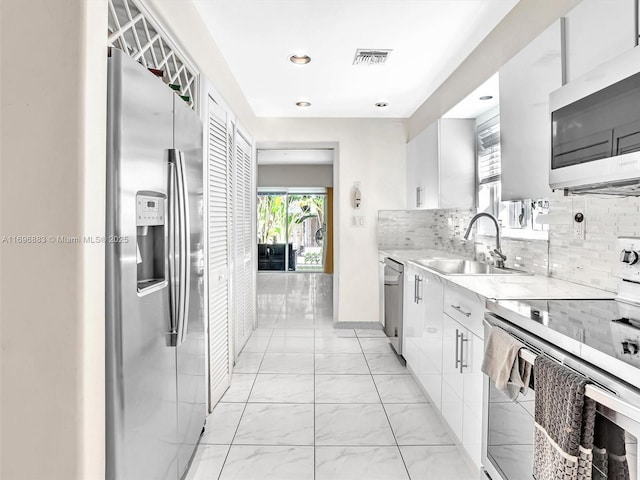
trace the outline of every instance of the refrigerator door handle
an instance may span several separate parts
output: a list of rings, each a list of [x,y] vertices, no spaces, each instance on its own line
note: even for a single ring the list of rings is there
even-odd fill
[[[178,346],[186,339],[187,333],[190,296],[190,282],[191,278],[190,259],[191,255],[190,246],[190,232],[188,190],[185,160],[184,153],[175,149],[175,160],[176,172],[178,221],[179,227],[178,231],[180,252],[179,281],[178,289],[179,291],[179,309],[177,329],[177,333],[178,337],[176,346]]]
[[[167,224],[168,222],[168,256],[169,278],[169,313],[170,321],[168,346],[177,346],[177,343],[180,305],[178,288],[179,282],[179,268],[177,264],[177,257],[180,255],[176,248],[180,241],[178,236],[179,226],[178,221],[179,215],[178,211],[177,184],[177,179],[175,159],[175,151],[169,150],[169,159],[168,212]]]

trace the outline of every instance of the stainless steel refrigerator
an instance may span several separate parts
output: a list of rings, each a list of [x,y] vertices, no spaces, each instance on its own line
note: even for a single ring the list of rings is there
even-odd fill
[[[108,60],[108,112],[106,298],[106,436],[106,470],[108,480],[177,480],[184,475],[200,437],[205,421],[205,353],[203,307],[203,266],[202,125],[198,117],[178,95],[145,68],[119,50],[112,48]]]

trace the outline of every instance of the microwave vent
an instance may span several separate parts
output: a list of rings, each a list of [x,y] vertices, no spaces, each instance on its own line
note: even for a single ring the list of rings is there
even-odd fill
[[[620,196],[640,196],[640,178],[619,182],[608,182],[578,187],[569,188],[568,191],[574,195],[589,194]]]
[[[385,63],[392,49],[357,49],[353,61],[353,65],[380,65]]]

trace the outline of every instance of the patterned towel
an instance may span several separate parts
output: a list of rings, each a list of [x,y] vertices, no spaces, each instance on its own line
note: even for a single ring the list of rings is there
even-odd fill
[[[562,365],[539,355],[535,361],[534,372],[536,394],[535,405],[535,423],[533,475],[536,480],[592,480],[592,456],[596,403],[584,395],[586,380]]]
[[[595,428],[593,468],[593,475],[592,480],[630,480],[630,474],[628,462],[626,456],[625,434],[623,429],[601,415],[596,415]]]

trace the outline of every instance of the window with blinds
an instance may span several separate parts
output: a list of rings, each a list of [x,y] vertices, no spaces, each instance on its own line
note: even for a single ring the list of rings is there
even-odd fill
[[[499,114],[477,126],[478,164],[478,180],[480,185],[500,181],[501,169],[500,140],[500,117]]]
[[[498,112],[496,115],[477,125],[477,178],[478,212],[486,212],[498,216],[500,207],[501,191],[501,161],[500,138],[500,117]]]

